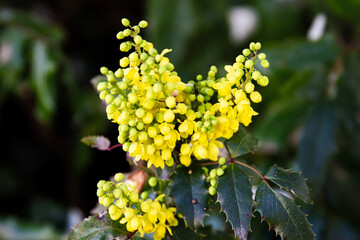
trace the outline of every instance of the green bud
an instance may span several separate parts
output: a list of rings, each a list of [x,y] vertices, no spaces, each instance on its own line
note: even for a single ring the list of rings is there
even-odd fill
[[[108,94],[107,96],[106,94],[105,101],[107,104],[111,104],[113,102],[114,98],[114,96],[110,94]]]
[[[167,82],[166,85],[167,90],[172,93],[176,88],[176,84],[171,82]]]
[[[106,192],[102,189],[101,188],[97,189],[97,196],[100,197],[104,195],[105,193]]]
[[[140,35],[136,35],[134,38],[134,43],[138,45],[140,45],[142,41],[142,37]]]
[[[129,151],[129,150],[131,143],[129,142],[125,142],[124,144],[123,142],[122,148],[125,152]]]
[[[158,93],[162,92],[163,89],[163,85],[159,82],[155,83],[153,86],[153,91],[156,93]]]
[[[133,128],[130,128],[129,132],[129,136],[132,137],[133,137],[137,136],[138,132],[136,128],[132,127]]]
[[[222,168],[218,168],[216,171],[216,172],[218,176],[222,176],[224,174],[224,170]]]
[[[118,81],[117,86],[120,88],[118,89],[124,90],[128,88],[128,84],[123,81],[119,82]]]
[[[210,180],[210,185],[214,187],[215,189],[217,186],[217,180],[213,178],[213,179]]]
[[[262,59],[261,64],[264,68],[268,68],[269,66],[269,62],[267,60],[263,60]]]
[[[195,112],[196,119],[197,118],[201,118],[202,116],[201,112]]]
[[[108,87],[108,83],[106,82],[99,82],[97,85],[97,90],[100,92],[107,89]]]
[[[245,57],[242,55],[240,55],[236,57],[236,61],[237,63],[241,63],[245,61]]]
[[[124,179],[124,175],[121,173],[117,173],[114,177],[115,181],[119,182],[123,180]]]
[[[149,56],[147,53],[143,52],[142,54],[141,52],[140,59],[143,61],[145,61]]]
[[[120,59],[120,66],[123,68],[127,67],[129,65],[130,61],[128,57],[122,57],[124,58]]]
[[[160,75],[164,74],[166,71],[166,67],[164,66],[160,66],[158,71]]]
[[[157,181],[156,177],[151,177],[148,182],[151,187],[155,187],[157,185]]]
[[[214,91],[214,90],[210,88],[206,88],[205,90],[205,94],[211,97],[212,95],[213,97]]]
[[[131,32],[131,30],[129,29],[125,29],[123,32],[125,37],[126,37],[130,36]]]
[[[108,192],[112,190],[114,186],[115,185],[110,182],[106,182],[102,187],[102,189],[106,192]]]
[[[128,188],[125,184],[122,184],[120,187],[120,188],[122,191],[124,195],[128,196],[130,192]]]
[[[197,97],[197,101],[201,102],[201,103],[205,101],[203,100],[205,100],[203,95],[199,94]]]
[[[150,56],[155,57],[157,54],[157,50],[154,48],[150,48],[148,52]]]
[[[210,186],[208,190],[209,190],[209,194],[211,195],[215,195],[217,191],[216,190],[213,186]]]
[[[123,194],[121,190],[122,189],[116,188],[113,192],[115,198],[120,198],[124,195]]]
[[[129,196],[129,200],[134,203],[138,202],[139,197],[137,192],[133,192],[135,191],[131,192],[130,192]]]
[[[256,50],[255,47],[255,43],[253,42],[251,42],[249,46],[249,47],[251,51],[255,51]]]
[[[212,178],[216,178],[217,176],[217,170],[216,169],[212,169],[210,172],[210,175],[208,175]]]
[[[169,71],[173,71],[174,69],[174,65],[171,63],[167,63],[165,66],[166,70]]]
[[[251,53],[249,49],[244,49],[242,52],[244,56],[249,56]]]
[[[110,206],[113,202],[115,200],[113,198],[109,197],[105,197],[103,201],[103,204],[102,205],[106,207]]]
[[[142,192],[140,196],[142,200],[143,198],[144,200],[148,198],[149,196],[149,191],[146,191]]]
[[[156,62],[160,62],[162,60],[162,56],[159,54],[158,53],[155,57],[155,60]]]
[[[191,93],[193,90],[194,89],[193,86],[186,86],[185,90],[183,91],[186,93]]]
[[[217,73],[217,67],[214,65],[213,65],[210,67],[210,71],[214,71],[212,72]]]
[[[133,27],[135,34],[139,34],[140,33],[140,29],[139,26],[135,26]]]
[[[131,62],[136,62],[139,58],[138,54],[136,52],[132,52],[129,56],[130,63]]]
[[[148,22],[144,20],[143,20],[139,22],[139,27],[142,28],[146,28],[148,26]]]
[[[101,66],[100,71],[102,75],[106,75],[108,72],[109,71],[107,67],[102,67]]]
[[[121,22],[124,27],[128,27],[130,25],[130,21],[126,18],[123,18],[121,21]]]
[[[258,59],[261,60],[265,60],[266,59],[266,55],[264,53],[260,53],[259,55],[258,53]]]
[[[136,116],[139,118],[143,118],[145,115],[145,110],[141,108],[138,108],[136,111]]]
[[[171,167],[174,165],[174,159],[171,157],[170,159],[166,160],[165,161],[166,166]]]
[[[226,163],[226,158],[224,157],[220,157],[218,162],[219,162],[220,165],[222,165]]]
[[[114,74],[116,78],[121,78],[125,75],[124,74],[123,70],[119,68]]]
[[[106,182],[105,180],[100,180],[97,184],[98,189],[99,188],[102,188],[103,186]]]
[[[196,95],[194,94],[190,94],[189,96],[189,100],[192,102],[196,100]]]
[[[120,40],[124,38],[125,37],[123,32],[121,31],[117,33],[116,38]]]
[[[268,77],[264,76],[262,77],[261,78],[257,80],[257,83],[261,86],[267,86],[269,82],[269,81]]]
[[[252,60],[246,60],[245,65],[246,68],[252,68],[254,63],[253,62]]]

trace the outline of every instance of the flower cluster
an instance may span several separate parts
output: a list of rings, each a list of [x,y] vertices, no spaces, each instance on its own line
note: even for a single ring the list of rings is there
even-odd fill
[[[251,122],[252,116],[257,115],[251,106],[251,102],[258,103],[262,98],[260,93],[254,90],[256,83],[261,86],[266,86],[269,81],[267,77],[262,75],[255,67],[258,61],[262,67],[267,68],[269,64],[264,53],[258,53],[261,47],[260,43],[251,43],[249,48],[236,58],[236,62],[232,65],[225,66],[226,77],[216,78],[217,68],[213,65],[205,78],[199,74],[194,81],[183,82],[174,70],[174,66],[165,55],[172,50],[165,49],[160,53],[154,48],[153,44],[143,39],[139,34],[141,28],[147,27],[147,21],[142,21],[136,26],[131,26],[127,19],[123,19],[122,23],[127,28],[116,35],[119,40],[128,37],[132,39],[121,43],[120,50],[126,52],[135,49],[129,55],[120,59],[119,67],[115,72],[103,67],[99,70],[108,80],[99,83],[97,87],[100,93],[100,98],[108,104],[106,110],[108,118],[119,124],[119,143],[123,144],[123,149],[137,160],[146,160],[148,165],[163,168],[174,164],[174,153],[176,153],[175,159],[185,166],[189,166],[193,158],[202,159],[218,160],[219,148],[224,147],[218,139],[222,137],[229,139],[237,130],[240,123],[246,126]]]
[[[153,200],[148,198],[148,194],[142,194],[140,200],[136,189],[128,183],[121,182],[124,178],[123,174],[119,173],[115,175],[115,182],[102,180],[99,181],[97,187],[98,187],[97,194],[99,198],[99,203],[108,208],[109,215],[112,220],[119,220],[120,224],[126,224],[126,229],[130,232],[138,231],[142,237],[145,233],[149,234],[152,233],[155,240],[161,239],[165,238],[166,230],[172,235],[172,232],[170,227],[178,225],[178,221],[175,217],[176,208],[172,207],[167,207],[165,203],[160,203],[165,194],[162,194]]]
[[[204,173],[206,177],[206,181],[210,183],[210,187],[208,189],[209,194],[211,195],[215,195],[217,191],[216,190],[218,182],[218,178],[224,174],[224,170],[228,167],[227,166],[226,164],[225,166],[226,160],[224,157],[220,157],[218,163],[219,161],[219,166],[216,168],[210,170],[210,173],[208,169],[209,168],[203,167]]]

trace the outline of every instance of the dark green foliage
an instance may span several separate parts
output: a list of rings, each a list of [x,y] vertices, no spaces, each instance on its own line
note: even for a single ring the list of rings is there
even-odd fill
[[[244,126],[240,124],[239,126],[239,130],[234,134],[230,140],[225,140],[224,143],[227,150],[229,154],[230,158],[234,159],[239,157],[245,154],[250,152],[254,152],[257,148],[257,146],[258,140],[249,133]]]
[[[300,211],[299,207],[289,198],[285,196],[281,193],[274,190],[266,183],[262,182],[258,188],[255,199],[257,206],[256,210],[259,211],[263,219],[267,221],[272,228],[284,239],[295,240],[301,239],[306,240],[315,239],[315,235],[312,231],[310,223],[306,220],[306,215]]]
[[[67,239],[72,240],[107,240],[113,238],[120,237],[120,239],[127,239],[127,233],[125,225],[121,224],[117,221],[112,221],[107,213],[101,216],[99,215],[91,216],[80,223],[75,227]]]
[[[279,186],[287,191],[292,193],[306,202],[310,202],[311,201],[310,192],[305,180],[301,175],[300,173],[291,171],[286,169],[284,169],[276,165],[269,169],[269,170],[265,175],[266,179],[270,180]]]
[[[196,228],[203,225],[204,219],[206,215],[207,215],[205,211],[207,207],[208,194],[206,185],[205,178],[200,167],[192,169],[183,167],[176,169],[176,173],[172,175],[171,179],[171,195],[173,196],[176,207],[177,205],[177,210],[184,216],[184,220],[187,226],[189,226],[192,228]]]
[[[236,237],[240,239],[246,239],[247,235],[250,230],[250,220],[252,216],[252,195],[251,186],[249,181],[249,177],[238,167],[234,164],[227,167],[223,176],[219,178],[218,185],[218,201],[221,205],[221,210],[225,212],[227,219],[231,224],[234,231]]]

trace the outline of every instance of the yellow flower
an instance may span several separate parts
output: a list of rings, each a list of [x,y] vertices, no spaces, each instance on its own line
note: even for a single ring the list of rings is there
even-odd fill
[[[187,155],[181,155],[180,153],[180,163],[185,166],[187,167],[190,166],[191,162],[191,157]]]

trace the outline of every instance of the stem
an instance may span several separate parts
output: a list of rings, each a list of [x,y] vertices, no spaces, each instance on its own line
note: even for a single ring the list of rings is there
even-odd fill
[[[122,144],[117,144],[113,146],[108,148],[107,151],[110,151],[114,149],[122,146]]]
[[[231,160],[227,162],[232,163],[236,163],[243,166],[248,168],[257,174],[266,184],[270,187],[270,186],[266,179],[259,171],[252,167],[251,166],[239,161],[232,159]],[[201,166],[214,165],[219,163],[217,162],[208,162],[199,164]]]
[[[127,239],[133,239],[133,237],[137,232],[139,230],[135,230],[135,231],[127,235]]]
[[[236,160],[232,160],[233,162],[248,168],[257,174],[266,184],[270,187],[270,186],[267,181],[266,179],[259,171],[252,167],[242,162]]]

